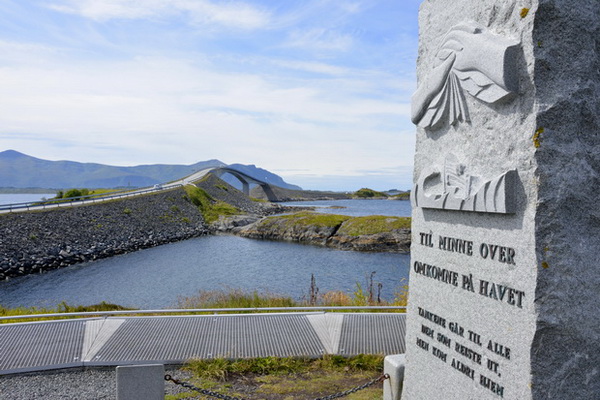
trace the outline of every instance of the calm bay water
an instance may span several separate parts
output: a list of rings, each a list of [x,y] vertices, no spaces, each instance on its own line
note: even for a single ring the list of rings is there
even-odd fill
[[[391,300],[398,289],[408,281],[409,256],[404,254],[353,252],[293,243],[254,240],[232,236],[208,236],[179,242],[92,262],[80,264],[38,275],[31,275],[0,282],[0,305],[10,307],[23,306],[54,307],[63,300],[72,305],[89,305],[104,301],[142,309],[169,308],[176,305],[178,298],[197,294],[199,290],[219,290],[238,289],[286,295],[299,300],[308,296],[311,274],[315,276],[320,294],[337,289],[352,294],[358,283],[367,288],[366,277],[375,271],[374,283],[382,283],[382,298]],[[380,208],[410,204],[404,201],[364,200],[325,201],[326,206],[332,205],[348,207],[343,209],[321,209],[325,212],[340,213],[344,211],[353,215],[410,215],[410,211],[394,212]],[[372,212],[377,204],[382,211]],[[317,205],[312,202],[299,205]]]
[[[365,289],[367,275],[376,270],[374,281],[383,283],[382,297],[390,299],[408,276],[409,256],[404,254],[351,252],[291,243],[253,240],[234,236],[210,236],[188,240],[88,263],[80,264],[38,275],[25,276],[0,283],[0,304],[6,306],[56,306],[61,300],[73,305],[94,304],[103,301],[139,308],[167,308],[175,305],[179,296],[192,296],[203,290],[236,288],[251,291],[267,292],[288,295],[296,299],[308,296],[311,273],[315,276],[320,293],[332,290],[340,290],[352,293],[358,281]]]
[[[411,214],[411,206],[410,201],[400,200],[348,200],[314,201],[283,202],[282,205],[301,206],[312,206],[316,207],[315,211],[325,213],[355,216],[378,215],[409,217]]]

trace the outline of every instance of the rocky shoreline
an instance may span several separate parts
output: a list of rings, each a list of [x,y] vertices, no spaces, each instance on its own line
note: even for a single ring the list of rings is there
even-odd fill
[[[100,259],[195,237],[217,233],[229,233],[254,239],[281,240],[332,247],[345,250],[400,252],[408,252],[410,247],[410,228],[384,229],[380,231],[358,235],[344,230],[350,217],[333,216],[344,220],[334,224],[302,224],[296,225],[285,222],[286,218],[271,215],[303,210],[297,207],[285,207],[277,204],[254,201],[216,177],[210,176],[198,184],[212,198],[236,207],[241,214],[224,218],[210,225],[206,224],[198,207],[192,203],[183,188],[88,205],[19,213],[0,214],[0,280],[30,274],[40,273],[78,263]]]
[[[185,198],[185,192],[180,188],[171,191],[89,205],[34,212],[17,213],[0,215],[0,280],[23,275],[43,272],[82,262],[105,258],[142,249],[209,234],[210,232],[197,208]]]
[[[267,217],[253,216],[242,216],[223,218],[212,227],[218,232],[234,234],[240,236],[254,239],[288,241],[330,247],[343,250],[374,252],[391,252],[408,253],[410,249],[411,236],[410,227],[405,227],[394,229],[390,224],[408,219],[396,217],[375,217],[375,218],[387,220],[388,226],[393,228],[381,232],[357,234],[350,231],[349,227],[362,217],[327,216],[328,220],[335,219],[331,224],[323,224],[318,221],[310,222],[300,221],[289,218],[300,213],[282,217],[276,216]]]

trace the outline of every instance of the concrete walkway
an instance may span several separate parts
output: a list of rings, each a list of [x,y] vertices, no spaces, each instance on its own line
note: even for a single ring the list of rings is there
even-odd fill
[[[0,325],[0,375],[43,370],[87,366],[109,366],[152,363],[169,364],[181,364],[192,358],[247,358],[272,356],[281,357],[316,357],[326,354],[352,355],[361,354],[399,354],[405,352],[405,313],[313,313],[257,314],[183,316],[137,317],[116,317],[7,324]]]

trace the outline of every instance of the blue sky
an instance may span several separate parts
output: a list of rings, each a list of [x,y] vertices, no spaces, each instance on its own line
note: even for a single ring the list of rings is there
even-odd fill
[[[410,97],[416,86],[415,69],[418,35],[417,15],[419,0],[0,0],[0,150],[13,149],[44,159],[131,165],[164,163],[187,164],[215,158],[227,163],[253,164],[281,175],[285,180],[308,189],[339,190],[411,188],[415,130],[410,120]]]

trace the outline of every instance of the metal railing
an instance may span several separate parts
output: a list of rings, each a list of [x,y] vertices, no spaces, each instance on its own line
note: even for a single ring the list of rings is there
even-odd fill
[[[0,320],[23,319],[48,318],[73,317],[83,317],[102,316],[106,317],[124,315],[132,315],[155,314],[153,315],[174,314],[205,313],[217,314],[254,312],[259,313],[267,312],[280,313],[302,311],[309,312],[342,311],[365,311],[370,310],[374,311],[395,310],[406,310],[406,306],[308,306],[304,307],[275,307],[253,308],[216,308],[194,309],[173,309],[151,310],[127,310],[79,312],[39,314],[22,315],[6,316],[0,317]]]
[[[88,195],[69,198],[39,200],[30,202],[20,203],[4,204],[0,205],[0,212],[5,211],[11,212],[21,210],[36,210],[50,208],[67,207],[78,206],[91,203],[108,201],[120,198],[131,197],[153,192],[164,191],[184,186],[181,184],[171,184],[162,186],[158,188],[154,187],[134,190],[126,190],[104,194]]]

